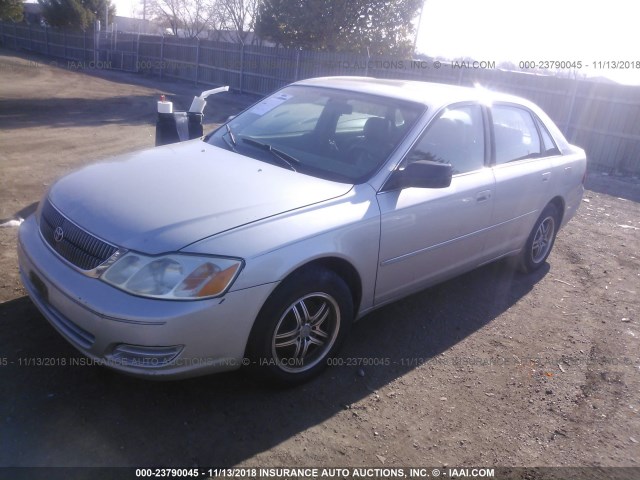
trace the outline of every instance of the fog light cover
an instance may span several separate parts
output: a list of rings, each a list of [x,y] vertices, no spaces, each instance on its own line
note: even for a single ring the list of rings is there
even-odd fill
[[[141,346],[125,344],[119,344],[113,350],[109,358],[119,364],[128,366],[148,368],[155,368],[162,367],[172,362],[180,353],[185,346]]]

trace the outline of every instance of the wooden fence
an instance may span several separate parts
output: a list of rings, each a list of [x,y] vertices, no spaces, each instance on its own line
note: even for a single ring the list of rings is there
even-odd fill
[[[587,151],[591,168],[621,174],[636,176],[640,174],[640,88],[587,80],[556,77],[500,70],[491,62],[455,66],[447,63],[386,57],[370,57],[365,54],[317,52],[173,37],[114,32],[66,32],[49,28],[0,22],[0,42],[4,47],[31,51],[65,60],[67,67],[72,69],[103,68],[140,72],[192,82],[196,85],[228,85],[237,92],[264,95],[295,80],[313,77],[335,75],[354,75],[384,78],[413,79],[463,85],[479,84],[485,87],[515,94],[529,99],[541,106],[555,121],[571,142],[581,146]]]

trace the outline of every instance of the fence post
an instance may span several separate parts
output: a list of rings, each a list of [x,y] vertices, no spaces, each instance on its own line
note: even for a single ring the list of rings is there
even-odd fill
[[[574,77],[573,83],[569,110],[568,111],[566,123],[565,128],[565,136],[569,137],[569,141],[574,142],[575,140],[576,134],[575,130],[572,131],[570,136],[569,134],[571,127],[573,114],[577,93],[578,79]]]
[[[200,38],[196,36],[196,52],[195,73],[195,85],[198,85],[199,73],[200,50]]]
[[[136,41],[136,57],[135,55],[136,61],[135,72],[138,73],[139,71],[139,63],[140,65],[139,58],[140,38],[140,34],[138,30]]]
[[[97,64],[99,57],[98,48],[99,50],[99,32],[97,28],[97,21],[94,27],[94,63]]]
[[[300,53],[301,49],[299,47],[296,51],[296,60],[294,77],[294,81],[297,81],[299,78],[299,71],[300,57]]]
[[[49,55],[49,43],[48,32],[48,28],[45,24],[44,30],[45,36],[45,49],[46,55]]]
[[[241,44],[240,59],[240,76],[239,89],[239,93],[243,94],[243,87],[244,67],[244,47],[245,47],[244,43]]]
[[[33,42],[32,37],[31,24],[28,25],[29,31],[29,40],[30,50],[33,51]]]
[[[367,77],[369,76],[369,60],[371,57],[371,55],[369,53],[369,47],[367,47],[367,59],[365,60],[364,69],[364,76]]]
[[[63,45],[64,49],[63,52],[64,52],[63,56],[65,59],[66,61],[67,57],[67,42],[66,35],[66,31],[67,30],[63,31]]]
[[[82,63],[86,62],[87,60],[87,31],[83,29],[82,34]]]
[[[163,78],[163,74],[164,66],[163,61],[164,63],[164,48],[165,36],[163,33],[161,41],[160,58],[160,78]]]
[[[16,23],[13,23],[14,37],[14,49],[18,49],[17,38],[17,28]]]

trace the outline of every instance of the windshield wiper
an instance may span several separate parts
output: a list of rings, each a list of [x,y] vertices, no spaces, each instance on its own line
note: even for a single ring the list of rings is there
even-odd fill
[[[296,173],[297,171],[294,165],[300,165],[300,161],[294,157],[268,144],[259,142],[253,139],[249,138],[243,138],[242,140],[246,143],[268,151],[276,158],[278,159],[289,168]]]
[[[237,144],[235,137],[228,123],[225,125],[227,133],[230,139],[230,141],[226,139],[225,135],[222,135],[222,137],[227,144],[231,149],[232,151],[237,152],[236,148]]]

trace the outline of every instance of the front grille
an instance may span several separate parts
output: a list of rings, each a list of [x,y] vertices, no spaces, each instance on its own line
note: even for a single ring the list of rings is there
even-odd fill
[[[95,237],[79,227],[64,216],[46,199],[41,209],[40,230],[44,239],[55,252],[80,269],[90,271],[102,264],[116,252],[117,248]]]

